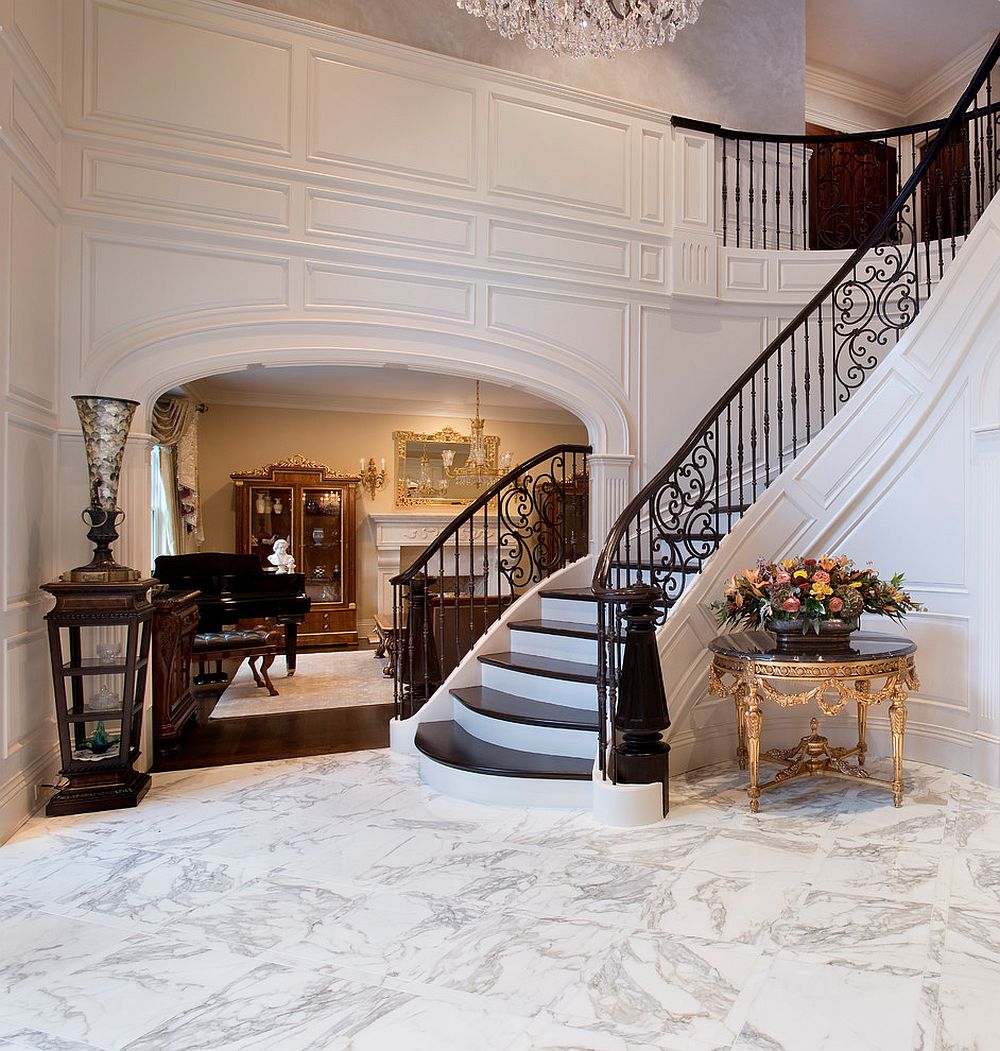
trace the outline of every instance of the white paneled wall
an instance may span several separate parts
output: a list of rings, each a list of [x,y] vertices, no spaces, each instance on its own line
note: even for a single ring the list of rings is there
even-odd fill
[[[36,803],[35,785],[54,778],[57,766],[44,602],[38,587],[54,573],[55,481],[58,262],[59,258],[59,94],[61,86],[61,34],[57,3],[46,0],[0,0],[0,213],[0,455],[3,464],[0,509],[4,538],[0,553],[0,624],[0,841]]]

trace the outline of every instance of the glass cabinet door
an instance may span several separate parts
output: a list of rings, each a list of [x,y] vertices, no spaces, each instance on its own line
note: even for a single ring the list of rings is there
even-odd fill
[[[302,494],[303,505],[302,512],[302,565],[299,570],[306,575],[306,592],[314,602],[342,603],[343,599],[344,540],[342,526],[343,494],[341,488],[306,488]]]
[[[285,539],[291,547],[293,534],[293,491],[290,487],[253,485],[250,490],[250,552],[258,556],[266,569],[276,539]]]

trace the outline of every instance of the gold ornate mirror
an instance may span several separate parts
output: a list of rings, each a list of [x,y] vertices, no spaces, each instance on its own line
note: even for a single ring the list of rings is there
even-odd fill
[[[473,435],[463,435],[449,427],[434,433],[399,431],[393,433],[396,468],[396,507],[408,507],[426,505],[461,506],[469,503],[497,479],[499,438],[495,435],[483,435],[481,453],[477,459]]]

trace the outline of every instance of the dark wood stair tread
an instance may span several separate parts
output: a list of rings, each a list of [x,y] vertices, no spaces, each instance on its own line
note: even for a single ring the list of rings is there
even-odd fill
[[[455,688],[450,692],[467,708],[489,717],[516,723],[535,726],[596,732],[598,728],[598,716],[596,712],[522,697],[486,687]]]
[[[477,658],[481,663],[540,676],[582,683],[596,683],[598,670],[596,665],[557,659],[541,656],[508,652],[483,654]]]
[[[597,602],[597,598],[589,586],[582,588],[549,588],[541,589],[539,593],[543,598],[553,598],[574,601]]]
[[[598,635],[596,625],[591,625],[552,619],[530,619],[526,620],[511,621],[508,625],[510,629],[542,634],[547,634],[597,640]]]
[[[506,748],[480,740],[468,733],[452,720],[420,723],[413,741],[418,750],[435,761],[454,768],[487,775],[531,778],[586,781],[592,779],[593,760],[533,753]]]

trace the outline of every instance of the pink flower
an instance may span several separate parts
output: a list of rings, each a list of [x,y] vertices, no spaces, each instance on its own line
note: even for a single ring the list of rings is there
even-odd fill
[[[779,585],[785,585],[791,582],[790,574],[783,570],[776,574],[775,579],[775,583]]]
[[[813,582],[820,583],[830,583],[830,574],[822,570],[817,570],[812,577]]]
[[[783,602],[782,607],[783,610],[790,613],[796,613],[800,609],[801,603],[799,599],[793,596],[791,596]]]
[[[829,600],[828,605],[829,611],[832,613],[838,613],[843,609],[844,603],[841,598],[834,596]]]

